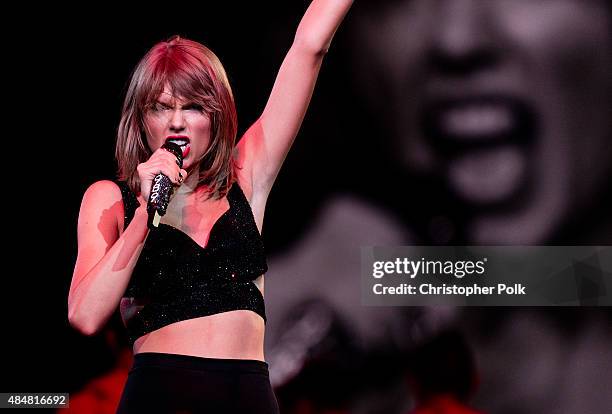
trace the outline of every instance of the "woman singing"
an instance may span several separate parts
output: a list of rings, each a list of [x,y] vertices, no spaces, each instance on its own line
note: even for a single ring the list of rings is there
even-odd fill
[[[99,332],[119,305],[135,357],[118,408],[119,413],[146,412],[277,413],[278,407],[268,376],[268,367],[263,354],[265,324],[264,277],[267,267],[261,235],[266,200],[280,168],[299,129],[314,88],[322,61],[336,30],[352,4],[352,0],[313,0],[301,21],[291,47],[282,64],[263,113],[236,144],[237,122],[233,95],[224,70],[218,58],[202,44],[178,37],[156,44],[137,65],[127,91],[117,137],[118,180],[102,180],[91,185],[84,194],[78,220],[78,253],[68,299],[69,323],[87,336]],[[154,176],[164,174],[174,183],[172,198],[157,228],[149,230],[147,206]],[[177,155],[161,147],[171,141],[182,149],[182,168]]]

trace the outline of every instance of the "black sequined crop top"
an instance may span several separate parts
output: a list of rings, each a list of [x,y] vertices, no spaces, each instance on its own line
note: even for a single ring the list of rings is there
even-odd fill
[[[149,233],[131,277],[123,299],[142,305],[139,311],[127,319],[126,325],[130,346],[142,335],[178,321],[239,309],[252,310],[266,320],[264,298],[253,281],[268,270],[262,238],[257,228],[250,205],[239,185],[235,181],[228,192],[227,197],[230,207],[217,221],[211,229],[207,246],[203,248],[188,235],[175,227],[162,223]],[[128,226],[139,203],[135,195],[124,181],[115,181],[121,189],[125,210],[124,229]]]

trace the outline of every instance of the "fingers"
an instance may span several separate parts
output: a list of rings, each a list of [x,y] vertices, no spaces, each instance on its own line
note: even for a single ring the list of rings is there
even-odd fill
[[[171,152],[164,148],[159,147],[161,148],[158,149],[152,154],[151,159],[155,159],[160,158],[169,160],[177,164],[178,165],[180,164],[176,156]]]
[[[182,184],[187,175],[186,171],[181,169],[179,165],[180,164],[176,156],[172,153],[163,148],[159,148],[150,158],[151,166],[159,170],[154,172],[154,175],[160,172],[166,175],[171,180],[173,184],[178,185]]]
[[[179,167],[176,156],[165,149],[160,148],[155,151],[147,161],[142,163],[137,166],[137,170],[141,183],[141,194],[148,199],[149,192],[154,178],[157,174],[161,173],[168,177],[174,186],[180,186],[186,179],[188,175],[187,171]]]
[[[138,165],[137,169],[142,180],[152,180],[157,174],[161,173],[167,176],[173,184],[181,184],[187,176],[187,172],[179,168],[173,161],[166,159],[158,159],[156,160],[150,160],[144,163]]]
[[[178,175],[179,173],[178,183],[181,184],[182,184],[187,176],[187,171],[183,169],[180,169]]]
[[[178,166],[179,166],[180,168],[181,164],[178,159],[176,155],[167,149],[162,147],[161,146],[159,150],[165,151],[167,153],[171,155],[171,156],[174,160],[177,165]]]

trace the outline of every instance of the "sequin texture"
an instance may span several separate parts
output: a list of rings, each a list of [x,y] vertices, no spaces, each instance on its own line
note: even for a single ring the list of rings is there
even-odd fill
[[[268,271],[263,242],[256,225],[250,205],[239,185],[234,182],[227,195],[230,208],[217,221],[211,229],[207,246],[203,249],[189,235],[174,227],[163,223],[156,229],[150,231],[132,275],[124,296],[133,298],[145,306],[126,322],[130,346],[142,335],[178,321],[239,309],[252,310],[266,320],[264,299],[253,280]],[[125,212],[124,229],[128,226],[139,203],[134,194],[124,181],[116,181],[122,192]]]

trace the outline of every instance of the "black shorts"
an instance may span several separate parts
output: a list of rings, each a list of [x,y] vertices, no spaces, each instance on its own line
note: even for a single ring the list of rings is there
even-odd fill
[[[278,404],[270,383],[267,362],[257,360],[204,358],[186,355],[150,352],[143,352],[135,355],[117,410],[117,414],[136,413],[231,413],[279,414]]]

